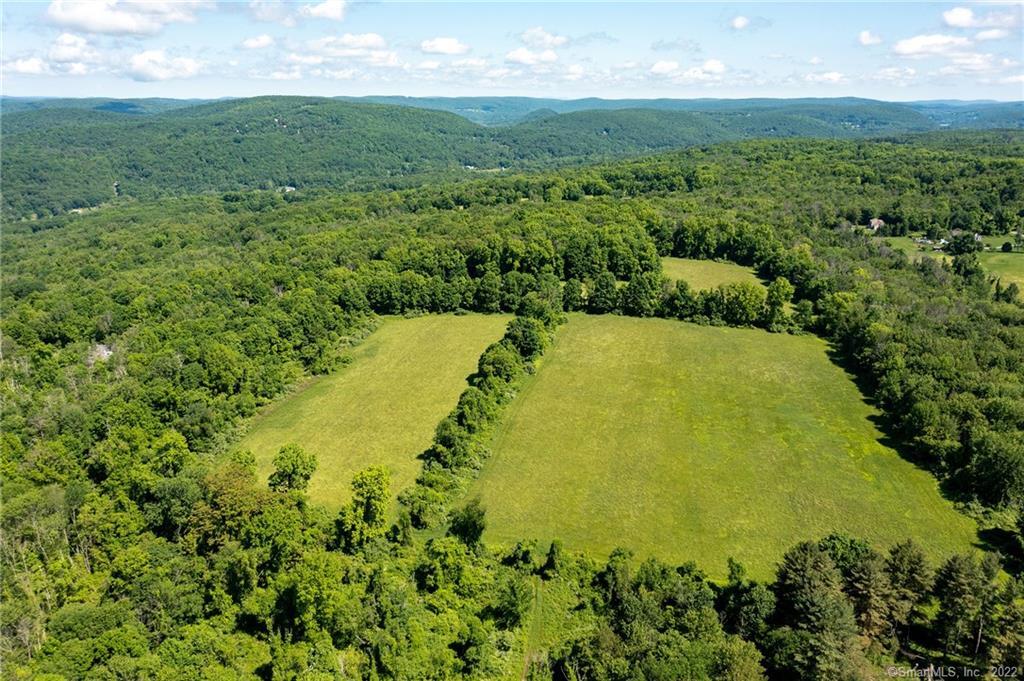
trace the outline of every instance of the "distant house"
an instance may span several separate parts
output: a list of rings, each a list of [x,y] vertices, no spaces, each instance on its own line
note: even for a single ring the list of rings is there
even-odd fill
[[[869,226],[871,230],[876,232],[880,229],[886,225],[883,219],[877,218],[872,218],[869,222]]]

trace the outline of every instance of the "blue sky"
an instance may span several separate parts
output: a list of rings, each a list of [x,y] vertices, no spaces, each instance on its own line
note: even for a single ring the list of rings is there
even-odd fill
[[[651,3],[347,2],[340,0],[226,2],[207,0],[160,2],[53,0],[49,2],[3,2],[2,93],[15,96],[214,97],[265,94],[353,95],[516,95],[566,98],[859,96],[893,100],[940,99],[1024,99],[1024,4],[1009,2],[936,3]]]

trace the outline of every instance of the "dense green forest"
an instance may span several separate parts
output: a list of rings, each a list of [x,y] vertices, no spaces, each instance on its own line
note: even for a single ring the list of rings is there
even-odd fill
[[[100,205],[122,197],[150,199],[165,195],[257,189],[330,187],[336,189],[398,188],[459,176],[470,180],[489,170],[539,168],[747,138],[780,137],[847,138],[936,130],[940,123],[910,106],[866,100],[652,100],[630,100],[584,110],[546,100],[496,99],[494,107],[534,106],[514,126],[484,127],[452,112],[431,110],[431,100],[409,106],[302,97],[263,97],[200,103],[170,100],[4,100],[3,213],[10,218],[48,215]],[[1016,104],[975,108],[940,124],[956,127],[1019,127],[1024,118]],[[934,105],[935,111],[948,112],[951,107]],[[581,109],[593,101],[579,99]]]
[[[172,166],[139,167],[135,186],[206,192],[197,196],[114,203],[91,212],[7,224],[2,288],[3,378],[2,639],[5,677],[45,679],[568,679],[863,679],[883,677],[886,665],[1024,666],[1024,613],[1020,513],[1024,500],[1024,305],[1018,291],[990,278],[969,249],[947,262],[911,259],[873,239],[863,226],[877,216],[898,232],[969,230],[1008,237],[1024,228],[1024,135],[1007,132],[882,141],[764,140],[705,146],[645,159],[393,191],[349,193],[305,189],[294,176],[273,177],[296,191],[213,191],[232,169],[247,183],[266,171],[243,153],[251,136],[290,163],[304,139],[324,140],[323,119],[416,136],[426,125],[457,162],[459,131],[481,129],[451,115],[300,100],[216,104],[131,120],[141,154],[190,161],[187,172],[209,186],[182,185]],[[724,583],[710,581],[696,564],[670,565],[621,550],[600,559],[529,541],[499,552],[481,543],[488,510],[460,495],[488,454],[485,440],[525,377],[539,365],[565,310],[820,334],[886,415],[885,429],[904,454],[939,477],[947,494],[980,520],[985,550],[930,564],[913,541],[878,547],[841,534],[795,542],[768,583],[751,581],[737,563]],[[334,371],[379,315],[462,311],[515,313],[502,339],[485,350],[468,386],[422,456],[422,473],[393,509],[387,471],[371,467],[355,477],[351,503],[335,516],[308,500],[305,489],[318,462],[299,447],[282,447],[267,485],[256,479],[253,455],[234,448],[239,425],[303,376]],[[39,158],[66,161],[77,143],[82,164],[118,159],[120,120],[102,112],[52,112],[54,142]],[[660,256],[726,260],[755,267],[771,287],[735,283],[700,292],[662,278]],[[565,628],[543,654],[524,658],[532,600],[540,588],[559,594]],[[18,146],[46,138],[38,124],[5,114],[5,202],[18,211],[30,205],[6,174],[28,162]],[[318,183],[331,185],[327,155],[306,159]],[[489,136],[466,147],[500,160],[501,145]],[[189,138],[212,127],[217,138],[240,139],[225,146]],[[531,134],[558,138],[558,125],[542,118]],[[420,164],[421,153],[394,141],[393,153]],[[35,171],[66,191],[45,161]],[[367,164],[387,151],[364,146]]]

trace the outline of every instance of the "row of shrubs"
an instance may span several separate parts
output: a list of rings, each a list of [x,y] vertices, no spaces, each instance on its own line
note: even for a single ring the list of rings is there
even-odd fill
[[[556,305],[536,294],[529,294],[524,299],[514,319],[510,321],[502,338],[485,349],[478,362],[477,371],[468,378],[469,386],[461,395],[455,408],[437,426],[433,442],[422,455],[423,469],[415,484],[400,494],[399,527],[424,529],[436,526],[446,521],[446,507],[458,497],[486,459],[486,434],[498,418],[501,409],[515,394],[521,379],[534,371],[534,364],[550,344],[555,330],[565,317]]]

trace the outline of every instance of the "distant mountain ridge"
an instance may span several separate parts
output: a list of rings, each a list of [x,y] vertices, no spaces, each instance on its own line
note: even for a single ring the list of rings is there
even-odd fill
[[[95,206],[118,197],[149,198],[163,195],[281,187],[350,189],[400,187],[442,175],[451,180],[485,170],[538,167],[615,158],[689,146],[758,137],[856,138],[955,129],[1024,127],[1024,103],[951,105],[947,103],[897,104],[856,98],[779,100],[541,100],[526,98],[405,99],[398,105],[386,98],[361,99],[270,96],[209,101],[153,99],[0,99],[0,124],[3,130],[3,209],[5,216],[26,217]],[[507,124],[486,126],[470,119],[466,112],[482,112]]]

